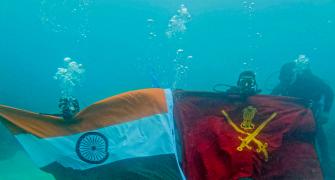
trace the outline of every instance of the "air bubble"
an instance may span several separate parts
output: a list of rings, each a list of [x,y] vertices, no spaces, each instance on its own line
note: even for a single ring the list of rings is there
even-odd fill
[[[170,38],[177,36],[184,33],[187,29],[186,24],[190,21],[191,17],[191,16],[188,10],[185,5],[182,4],[178,10],[177,9],[177,14],[172,16],[169,21],[168,26],[168,28],[166,32],[167,37]]]
[[[184,50],[183,49],[179,49],[175,52],[178,54],[180,54],[184,52]]]
[[[82,64],[80,64],[75,61],[74,61],[69,57],[65,57],[64,59],[65,67],[63,67],[57,68],[57,71],[54,76],[54,79],[59,81],[59,84],[61,88],[62,95],[63,97],[67,97],[71,96],[72,93],[74,88],[75,87],[80,84],[81,80],[82,77],[85,71]]]
[[[146,20],[148,21],[146,22],[150,23],[153,23],[154,21],[154,20],[150,18]]]

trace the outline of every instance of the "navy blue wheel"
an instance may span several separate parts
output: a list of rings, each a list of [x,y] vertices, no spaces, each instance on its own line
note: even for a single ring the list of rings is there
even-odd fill
[[[92,164],[100,164],[107,160],[109,154],[108,151],[108,141],[106,137],[102,134],[97,132],[90,132],[83,134],[78,140],[76,144],[76,152],[79,158],[83,161]]]

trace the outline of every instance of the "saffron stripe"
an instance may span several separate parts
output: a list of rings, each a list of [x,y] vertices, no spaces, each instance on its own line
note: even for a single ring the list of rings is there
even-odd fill
[[[75,120],[78,122],[70,124],[66,123],[62,118],[48,115],[43,115],[6,106],[0,106],[0,121],[4,121],[6,126],[15,134],[30,133],[40,138],[45,138],[70,135],[71,134],[83,132],[117,124],[135,120],[152,115],[165,113],[168,111],[165,96],[165,91],[162,89],[145,89],[143,90],[133,91],[114,96],[93,104],[76,115]]]

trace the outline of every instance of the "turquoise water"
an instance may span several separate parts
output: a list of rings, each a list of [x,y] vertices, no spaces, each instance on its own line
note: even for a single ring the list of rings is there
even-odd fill
[[[334,66],[335,48],[335,2],[331,0],[288,0],[276,1],[256,0],[234,1],[210,0],[206,1],[194,0],[108,0],[31,0],[27,1],[11,0],[1,0],[0,5],[0,83],[0,103],[37,112],[58,113],[57,105],[61,92],[58,81],[53,78],[58,68],[64,66],[64,58],[69,57],[82,64],[85,70],[81,83],[74,88],[73,95],[79,99],[83,107],[103,98],[126,91],[150,87],[154,84],[159,84],[163,87],[181,88],[188,90],[212,90],[213,85],[219,83],[234,84],[238,75],[242,70],[251,69],[256,70],[259,83],[265,94],[276,84],[279,67],[284,63],[296,59],[301,53],[309,57],[313,71],[335,89]],[[0,162],[0,177],[10,179],[47,179],[52,178],[37,169],[22,151]],[[167,36],[169,21],[178,11],[182,3],[186,6],[191,17],[186,17],[185,29],[181,26],[171,30],[177,33],[172,37]],[[334,132],[335,122],[335,115],[333,110],[331,121],[326,126],[331,148],[335,148]],[[18,175],[17,168],[23,173]]]

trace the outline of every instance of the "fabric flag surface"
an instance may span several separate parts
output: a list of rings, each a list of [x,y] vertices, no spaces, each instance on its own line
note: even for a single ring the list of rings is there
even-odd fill
[[[278,179],[285,180],[300,180],[304,179],[313,180],[319,180],[323,178],[314,146],[315,124],[312,113],[309,109],[305,108],[299,100],[285,97],[262,96],[260,95],[247,98],[243,98],[216,93],[177,91],[174,94],[174,115],[176,123],[180,133],[180,138],[182,150],[183,168],[185,175],[188,179],[197,180],[209,179],[212,180],[220,179],[227,180],[234,180],[248,178],[266,180]]]
[[[176,152],[175,132],[173,118],[173,98],[170,90],[156,89],[146,89],[130,92],[114,96],[96,103],[79,112],[75,117],[75,122],[71,123],[65,122],[62,118],[50,115],[44,115],[17,109],[6,106],[0,106],[0,120],[14,135],[33,161],[43,170],[52,174],[57,179],[171,179],[183,179],[183,175],[179,167]]]

